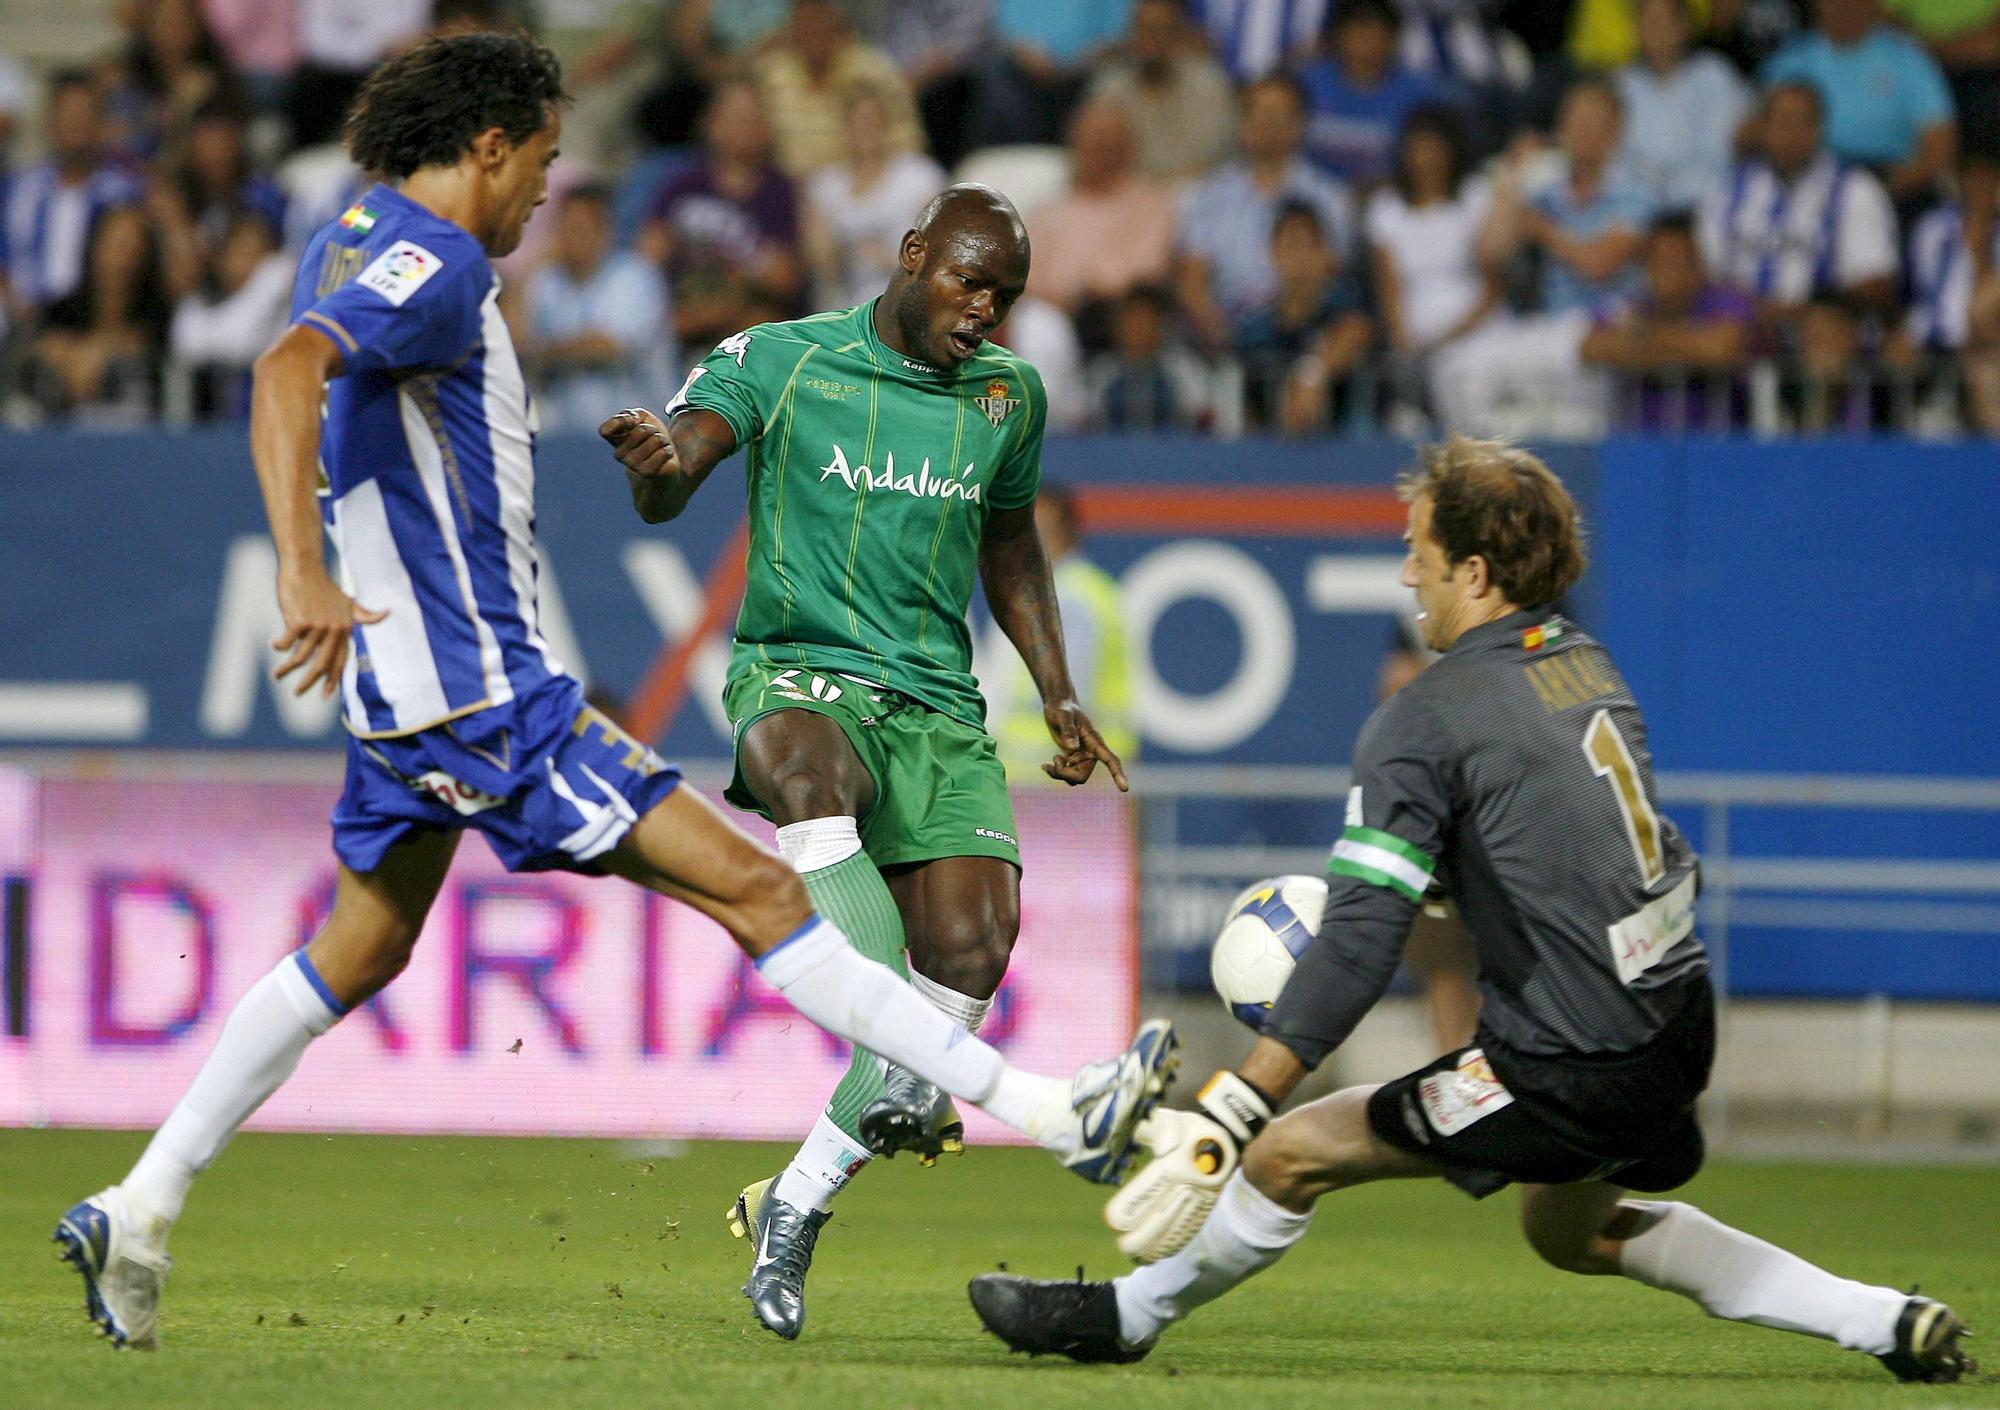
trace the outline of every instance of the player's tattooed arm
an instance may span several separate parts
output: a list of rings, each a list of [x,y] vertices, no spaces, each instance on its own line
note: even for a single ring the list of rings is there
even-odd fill
[[[986,520],[980,555],[981,578],[994,616],[1025,662],[1044,703],[1044,716],[1058,751],[1054,761],[1042,767],[1048,775],[1075,786],[1086,781],[1101,762],[1122,792],[1129,789],[1120,758],[1107,746],[1076,699],[1065,652],[1058,600],[1047,555],[1036,527],[1032,503],[1021,508],[991,511]]]
[[[653,412],[635,408],[621,411],[601,424],[599,431],[625,469],[635,509],[648,524],[678,517],[695,491],[718,464],[736,450],[735,435],[724,417],[700,408],[682,408],[666,424]]]

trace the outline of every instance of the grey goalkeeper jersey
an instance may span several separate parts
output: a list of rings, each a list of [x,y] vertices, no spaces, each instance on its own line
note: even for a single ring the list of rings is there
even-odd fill
[[[1603,647],[1561,616],[1545,611],[1518,613],[1469,631],[1416,679],[1377,709],[1359,735],[1344,828],[1329,861],[1329,896],[1322,924],[1264,1029],[1314,1066],[1339,1044],[1387,988],[1423,896],[1436,888],[1454,901],[1474,940],[1479,963],[1483,1030],[1514,1051],[1543,1056],[1630,1051],[1653,1038],[1680,1008],[1685,984],[1706,972],[1707,960],[1694,926],[1698,860],[1674,825],[1658,812],[1643,721],[1629,690]]]

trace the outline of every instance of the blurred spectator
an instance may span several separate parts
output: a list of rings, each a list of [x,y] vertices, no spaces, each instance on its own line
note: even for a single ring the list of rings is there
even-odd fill
[[[1451,428],[1487,433],[1530,428],[1587,432],[1603,414],[1602,379],[1585,373],[1578,355],[1594,308],[1633,289],[1636,260],[1652,210],[1644,192],[1618,172],[1612,160],[1619,139],[1621,115],[1616,92],[1605,80],[1587,79],[1572,83],[1560,109],[1557,131],[1559,155],[1539,181],[1528,174],[1532,156],[1520,145],[1502,164],[1481,242],[1481,257],[1496,270],[1523,251],[1538,256],[1537,312],[1495,321],[1442,356],[1438,370],[1446,395],[1439,408]]]
[[[1927,198],[1951,165],[1955,147],[1955,120],[1950,92],[1936,63],[1915,41],[1883,21],[1879,0],[1814,0],[1815,29],[1788,42],[1764,67],[1761,78],[1766,87],[1793,81],[1816,85],[1825,106],[1825,144],[1835,157],[1877,168],[1896,202]]]
[[[947,184],[944,172],[925,155],[893,149],[888,106],[877,90],[864,86],[852,89],[847,99],[845,161],[816,171],[806,185],[805,245],[814,280],[814,305],[819,308],[841,308],[862,303],[882,293],[897,262],[901,240],[924,205]]]
[[[242,112],[219,99],[196,111],[174,151],[155,171],[146,202],[161,242],[165,280],[171,297],[178,299],[190,293],[202,281],[237,213],[247,209],[259,215],[272,233],[284,230],[285,196],[274,182],[250,169]]]
[[[756,62],[756,72],[773,129],[778,165],[795,179],[840,161],[845,154],[846,101],[851,92],[864,86],[875,93],[886,109],[888,148],[897,153],[918,149],[921,139],[912,98],[904,78],[885,54],[851,36],[834,0],[796,0],[789,25]]]
[[[1963,373],[1971,423],[1984,434],[2000,434],[2000,274],[2000,221],[1996,221],[1996,199],[2000,199],[2000,173],[1984,161],[1969,159],[1962,163],[1959,198],[1935,207],[1918,221],[1909,240],[1911,308],[1885,349],[1885,359],[1901,369],[1923,371],[1923,361],[1955,363]]]
[[[1732,165],[1735,136],[1752,109],[1749,87],[1723,58],[1709,51],[1692,51],[1685,0],[1640,0],[1637,11],[1639,58],[1618,73],[1618,90],[1626,112],[1618,164],[1645,189],[1656,207],[1666,210],[1691,210]]]
[[[28,107],[32,88],[32,79],[26,67],[11,55],[0,53],[0,183],[11,170],[13,149],[19,131],[20,121]]]
[[[975,51],[966,143],[969,149],[1017,143],[1048,144],[1059,140],[1092,64],[1127,30],[1133,0],[995,0],[989,43]]]
[[[1709,0],[1701,35],[1702,46],[1716,50],[1745,76],[1755,76],[1770,57],[1805,29],[1810,17],[1810,0]]]
[[[1211,383],[1203,362],[1174,338],[1173,299],[1163,287],[1139,284],[1118,299],[1112,321],[1111,347],[1090,361],[1088,376],[1094,424],[1104,430],[1133,431],[1194,430],[1206,424],[1211,413]]]
[[[1491,205],[1491,191],[1486,181],[1467,178],[1464,145],[1456,117],[1449,109],[1431,108],[1413,112],[1399,139],[1393,182],[1370,199],[1364,222],[1376,310],[1391,352],[1398,397],[1409,404],[1430,400],[1423,386],[1431,354],[1481,327],[1500,305],[1499,285],[1478,258],[1479,237]]]
[[[1269,243],[1277,283],[1270,299],[1239,322],[1234,342],[1245,368],[1253,420],[1296,434],[1323,428],[1335,412],[1334,393],[1367,355],[1375,334],[1363,285],[1345,267],[1342,251],[1313,204],[1289,201],[1277,213]]]
[[[33,313],[72,293],[82,283],[91,231],[107,210],[139,198],[139,184],[129,171],[107,159],[103,143],[103,116],[97,88],[84,70],[62,70],[50,77],[42,131],[48,152],[44,160],[17,173],[8,184],[5,201],[5,244],[9,293],[17,315]]]
[[[1601,308],[1581,350],[1584,363],[1622,375],[1619,424],[1626,429],[1658,431],[1722,431],[1742,427],[1747,407],[1736,375],[1747,361],[1755,310],[1744,293],[1712,280],[1704,267],[1692,216],[1678,212],[1656,219],[1647,236],[1644,254],[1644,293]]]
[[[1230,75],[1239,83],[1248,83],[1302,61],[1318,46],[1331,0],[1192,0],[1192,15]]]
[[[1119,299],[1136,286],[1160,282],[1169,276],[1174,220],[1173,201],[1164,188],[1136,170],[1135,137],[1129,115],[1116,103],[1096,100],[1079,109],[1071,126],[1072,189],[1065,197],[1034,212],[1027,221],[1033,249],[1029,291],[1060,306],[1075,317],[1086,349],[1105,346],[1103,305]]]
[[[1401,19],[1400,55],[1404,66],[1471,90],[1524,88],[1530,77],[1528,52],[1520,40],[1494,22],[1490,0],[1395,0]]]
[[[1701,210],[1699,227],[1704,258],[1715,275],[1753,298],[1761,332],[1774,338],[1780,351],[1797,355],[1809,374],[1824,379],[1843,373],[1857,348],[1861,326],[1856,313],[1887,313],[1894,301],[1898,268],[1895,215],[1881,184],[1866,169],[1836,160],[1822,145],[1823,104],[1818,89],[1809,83],[1787,82],[1767,93],[1759,125],[1761,156],[1740,164],[1730,179],[1710,193]]]
[[[347,109],[367,72],[387,53],[421,34],[431,19],[431,0],[297,0],[300,64],[294,76],[290,100],[293,140],[300,147],[335,141]]]
[[[90,232],[84,277],[75,290],[49,307],[40,332],[29,349],[24,370],[25,388],[42,414],[102,425],[140,425],[154,413],[157,364],[171,310],[161,281],[158,251],[144,213],[136,206],[124,205],[105,212]]]
[[[1139,167],[1160,181],[1175,182],[1201,175],[1227,157],[1230,148],[1234,96],[1227,75],[1203,47],[1200,37],[1189,25],[1182,0],[1136,0],[1131,32],[1122,52],[1101,67],[1086,96],[1121,102],[1132,114],[1137,128]]]
[[[718,85],[703,119],[703,145],[700,155],[668,176],[651,202],[640,251],[666,271],[673,303],[675,330],[684,345],[705,347],[754,323],[793,315],[802,283],[797,200],[792,183],[770,163],[771,138],[756,83],[738,78]]]
[[[679,148],[698,138],[702,113],[707,109],[715,84],[730,72],[732,58],[711,30],[712,0],[667,0],[627,29],[608,36],[579,60],[576,74],[565,85],[586,90],[650,62],[654,72],[632,105],[632,125],[642,145],[660,148]]]
[[[968,111],[972,101],[972,58],[987,40],[993,17],[991,0],[876,0],[875,25],[866,29],[899,66],[914,94],[930,151],[944,166],[954,166],[967,150]]]
[[[146,4],[129,7],[126,22],[131,34],[124,52],[111,66],[105,96],[107,149],[114,155],[134,159],[150,159],[177,136],[194,111],[219,100],[242,104],[240,85],[222,49],[209,29],[196,0],[149,0]]]
[[[280,248],[277,229],[263,212],[245,206],[234,211],[202,284],[175,307],[169,334],[170,352],[189,372],[194,382],[193,411],[198,417],[247,418],[250,366],[287,327],[295,264]]]
[[[431,36],[447,37],[464,34],[506,32],[527,26],[529,15],[525,0],[433,0],[427,34]]]
[[[1389,0],[1341,0],[1330,22],[1328,54],[1305,67],[1299,75],[1308,104],[1307,150],[1314,160],[1352,183],[1375,183],[1389,176],[1398,134],[1412,110],[1442,101],[1447,95],[1437,80],[1404,67],[1398,59],[1399,19]]]
[[[611,196],[603,186],[585,185],[570,189],[557,206],[552,259],[527,279],[524,357],[536,373],[536,394],[544,428],[594,427],[618,407],[657,404],[676,371],[666,286],[657,269],[633,252],[613,250]]]
[[[276,111],[284,106],[292,73],[299,61],[298,0],[201,0],[201,13],[216,42],[244,86],[247,98],[258,111]]]
[[[1957,117],[1960,153],[1989,166],[2000,166],[2000,0],[1889,0],[1887,8],[1921,39],[1946,76]]]
[[[1014,304],[1007,318],[994,335],[994,340],[1010,348],[1035,367],[1042,377],[1047,397],[1047,428],[1056,431],[1080,430],[1088,420],[1090,406],[1084,376],[1084,354],[1071,320],[1059,307],[1031,295],[1025,295]]]
[[[1276,285],[1271,255],[1271,231],[1278,208],[1286,202],[1301,201],[1315,208],[1328,241],[1342,259],[1353,246],[1353,213],[1346,188],[1303,159],[1304,100],[1294,80],[1275,75],[1248,85],[1241,95],[1237,138],[1243,157],[1182,194],[1180,203],[1177,284],[1183,313],[1200,343],[1214,349],[1227,342],[1233,322],[1268,300]]]

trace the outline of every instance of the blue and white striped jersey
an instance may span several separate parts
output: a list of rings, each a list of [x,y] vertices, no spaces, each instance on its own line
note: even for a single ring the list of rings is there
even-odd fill
[[[384,185],[376,185],[308,242],[295,283],[292,318],[331,337],[343,356],[343,375],[328,383],[321,447],[323,514],[340,559],[341,585],[361,606],[389,613],[380,623],[361,626],[342,681],[347,726],[361,737],[400,736],[521,697],[564,671],[538,630],[532,410],[520,365],[497,303],[500,281],[475,237]]]

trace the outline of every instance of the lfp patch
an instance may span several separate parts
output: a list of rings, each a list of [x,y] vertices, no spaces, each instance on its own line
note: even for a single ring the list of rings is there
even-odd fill
[[[392,305],[400,306],[441,269],[442,259],[423,247],[406,240],[399,240],[392,244],[361,273],[356,282],[384,296]]]

